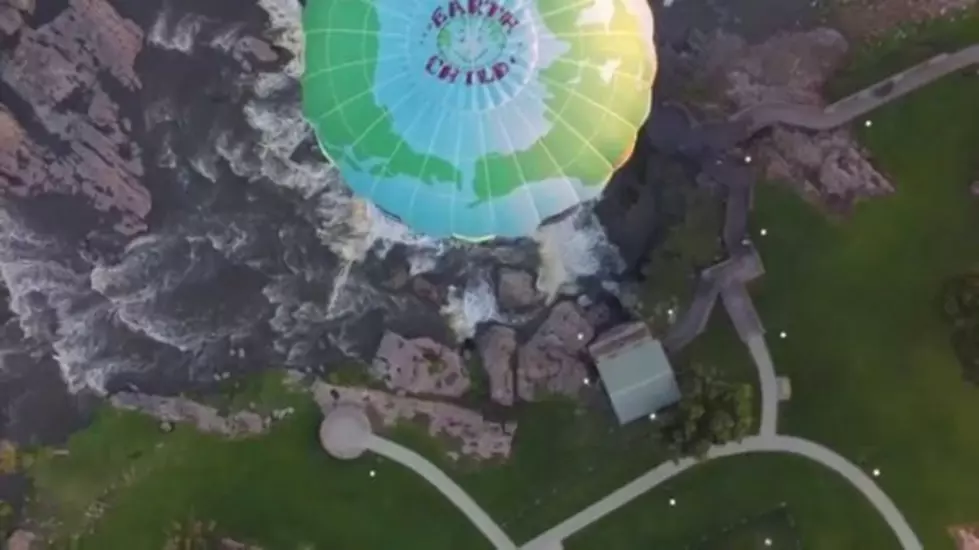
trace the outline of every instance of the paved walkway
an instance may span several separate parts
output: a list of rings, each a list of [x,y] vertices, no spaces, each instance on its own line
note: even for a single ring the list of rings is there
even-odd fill
[[[746,122],[751,134],[776,123],[816,130],[826,130],[838,127],[887,103],[922,87],[940,78],[979,63],[979,44],[948,54],[941,54],[824,108],[783,103],[772,103],[759,105],[745,109],[729,119],[735,122]]]
[[[749,437],[740,442],[712,448],[708,453],[707,460],[750,453],[775,452],[794,454],[814,460],[842,475],[873,504],[892,528],[902,547],[907,550],[922,550],[922,546],[900,512],[888,498],[865,473],[841,456],[827,448],[810,441],[788,436],[761,436]],[[685,459],[678,462],[669,462],[662,464],[549,530],[521,547],[522,550],[542,550],[561,547],[555,545],[632,501],[658,485],[702,462],[694,459]]]
[[[375,435],[370,435],[367,445],[368,450],[408,467],[423,477],[451,501],[490,541],[497,550],[516,550],[516,545],[492,519],[469,495],[441,470],[422,456],[400,445]]]

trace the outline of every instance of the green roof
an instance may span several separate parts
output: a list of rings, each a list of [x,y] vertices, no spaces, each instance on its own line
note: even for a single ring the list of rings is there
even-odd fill
[[[674,373],[661,343],[653,338],[644,323],[634,323],[615,328],[601,338],[589,348],[620,424],[624,424],[648,415],[677,402],[681,397]]]

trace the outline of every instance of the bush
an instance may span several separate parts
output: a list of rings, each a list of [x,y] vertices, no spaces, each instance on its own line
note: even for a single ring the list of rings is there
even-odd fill
[[[681,400],[667,418],[664,434],[672,452],[677,456],[703,456],[711,446],[739,440],[749,435],[754,424],[753,411],[753,389],[749,384],[731,383],[719,378],[716,369],[698,364],[692,364],[680,377]]]
[[[979,386],[979,272],[970,272],[950,279],[943,285],[940,297],[942,314],[952,330],[951,345],[962,370],[964,379]]]

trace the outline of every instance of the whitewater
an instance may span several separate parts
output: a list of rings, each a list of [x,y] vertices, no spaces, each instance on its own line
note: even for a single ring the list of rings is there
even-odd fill
[[[303,68],[301,9],[298,0],[257,0],[269,25],[265,29],[164,9],[148,27],[144,57],[199,66],[210,81],[198,83],[201,89],[223,86],[231,100],[207,110],[215,117],[205,125],[181,124],[201,117],[201,106],[181,104],[161,89],[144,108],[148,131],[153,131],[156,167],[165,174],[172,211],[163,212],[147,234],[105,253],[95,253],[68,239],[44,233],[14,208],[0,214],[0,271],[24,337],[45,345],[72,390],[112,391],[114,387],[140,385],[177,391],[188,381],[208,380],[228,371],[258,369],[275,364],[314,372],[346,358],[369,359],[383,330],[414,330],[457,343],[474,335],[482,323],[524,323],[528,316],[508,316],[496,303],[494,272],[501,264],[534,272],[539,290],[551,301],[580,292],[581,281],[598,280],[609,290],[623,264],[588,204],[541,229],[532,238],[475,243],[433,239],[417,234],[351,195],[338,172],[316,152],[312,131],[301,113],[299,83]],[[236,44],[250,32],[291,54],[291,59],[273,68],[245,70]],[[441,304],[429,304],[408,292],[387,288],[384,284],[397,264],[411,277],[425,275],[447,289]]]

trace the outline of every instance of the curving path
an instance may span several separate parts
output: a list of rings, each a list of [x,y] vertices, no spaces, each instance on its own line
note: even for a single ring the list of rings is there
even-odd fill
[[[949,54],[943,53],[830,105],[824,108],[783,103],[769,103],[750,107],[730,117],[729,121],[746,123],[749,135],[777,123],[815,130],[826,130],[838,127],[887,103],[922,87],[940,78],[979,63],[979,44]]]
[[[516,545],[478,504],[460,487],[435,465],[417,453],[400,445],[372,434],[367,443],[368,450],[408,467],[423,477],[451,501],[460,511],[464,513],[498,550],[516,550]]]
[[[818,462],[842,475],[873,504],[892,528],[902,547],[907,550],[922,550],[922,546],[900,512],[893,503],[866,474],[843,457],[827,448],[807,440],[786,436],[755,436],[736,443],[714,447],[709,451],[705,460],[751,453],[770,452],[780,452],[803,456]],[[606,497],[571,517],[522,546],[522,550],[544,550],[560,548],[563,540],[640,496],[651,489],[702,462],[689,458],[676,462],[664,463],[610,494]]]

